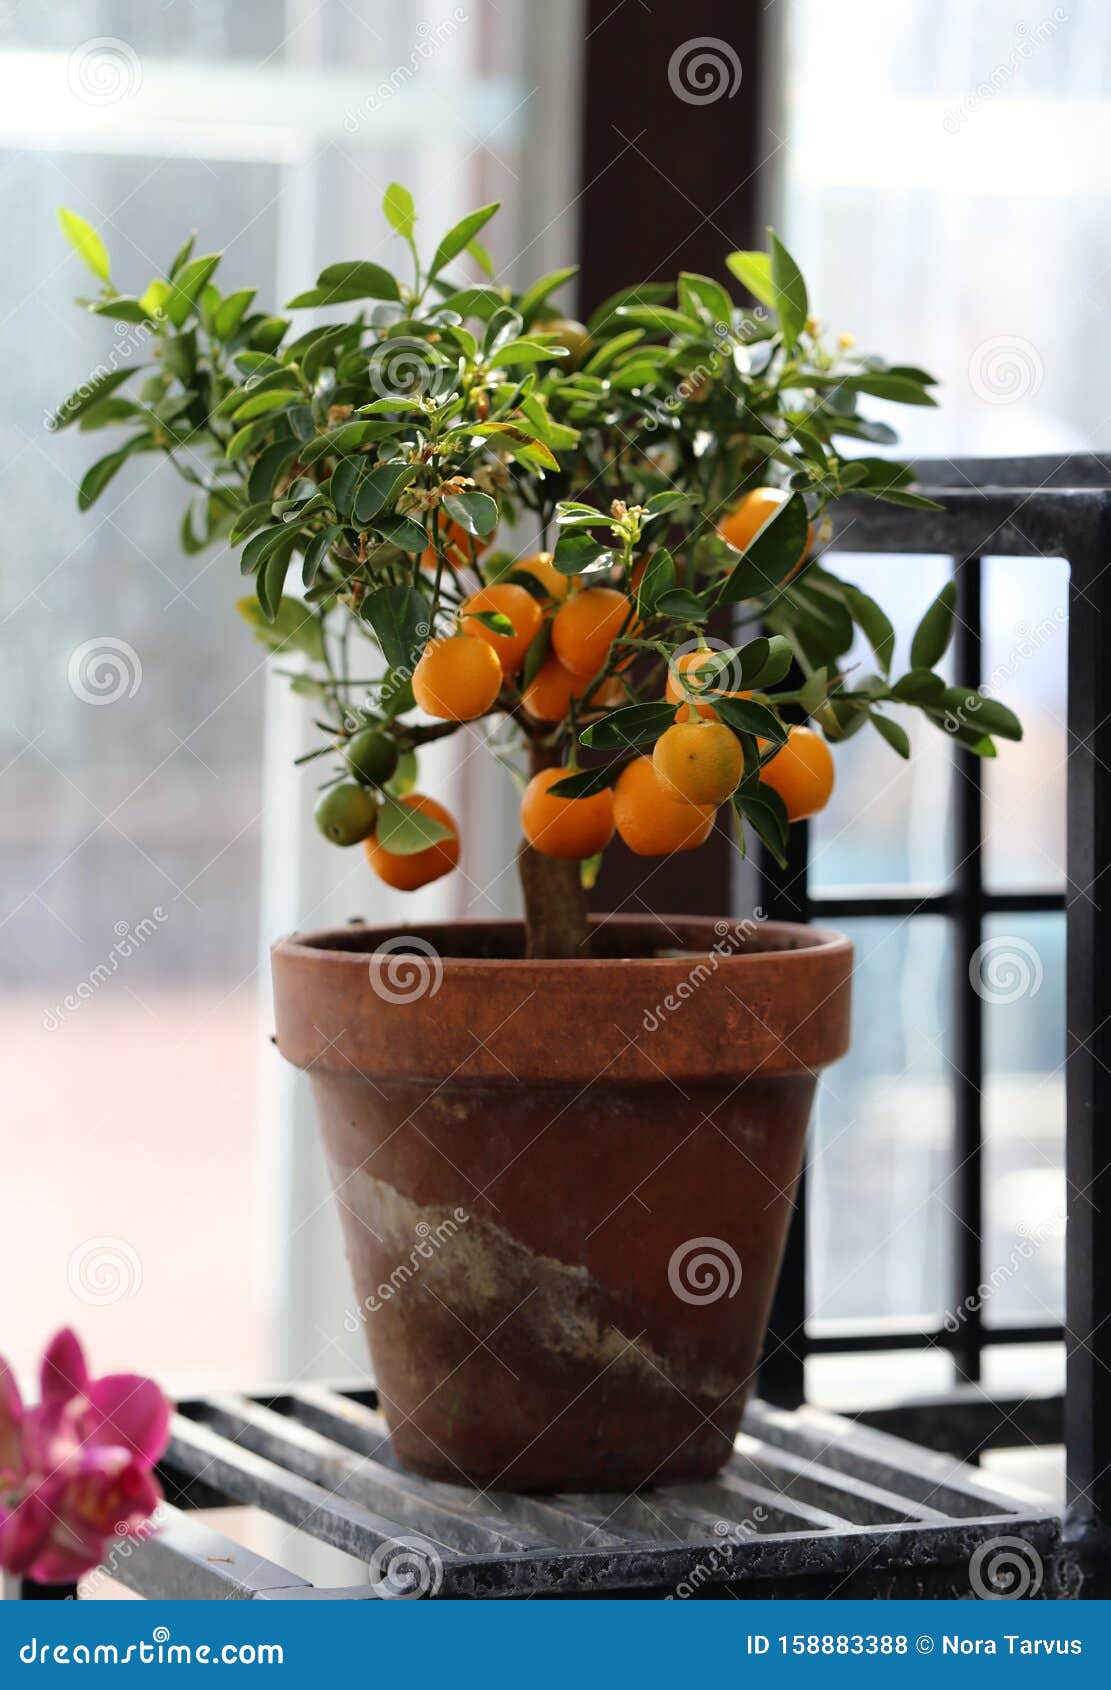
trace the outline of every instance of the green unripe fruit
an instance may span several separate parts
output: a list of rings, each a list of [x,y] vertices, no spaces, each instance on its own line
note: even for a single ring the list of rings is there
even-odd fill
[[[392,739],[380,730],[368,727],[352,737],[345,748],[345,758],[351,773],[361,782],[367,785],[381,786],[392,777],[398,765],[398,750]]]
[[[592,341],[586,326],[577,320],[566,318],[556,318],[535,325],[543,332],[559,336],[556,344],[565,347],[568,356],[560,360],[561,367],[569,369],[578,368],[592,349]]]
[[[377,822],[378,806],[374,798],[363,786],[347,781],[331,788],[320,797],[315,810],[315,819],[320,832],[332,843],[342,846],[351,846],[369,837],[374,831]]]

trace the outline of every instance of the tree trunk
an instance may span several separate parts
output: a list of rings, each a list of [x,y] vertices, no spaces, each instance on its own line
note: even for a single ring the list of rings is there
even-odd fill
[[[586,893],[582,885],[579,861],[549,857],[535,851],[525,840],[518,849],[517,864],[524,902],[527,958],[574,959],[589,956],[589,940]],[[559,762],[558,750],[531,745],[530,750],[530,775],[554,766]]]

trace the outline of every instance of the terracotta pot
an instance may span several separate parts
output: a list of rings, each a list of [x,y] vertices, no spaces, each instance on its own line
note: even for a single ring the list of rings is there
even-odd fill
[[[506,1489],[615,1489],[712,1475],[728,1459],[762,1343],[791,1209],[817,1073],[848,1048],[852,946],[842,936],[792,924],[617,916],[595,922],[594,955],[589,961],[524,961],[518,922],[426,925],[407,933],[361,926],[284,938],[273,949],[278,1048],[311,1076],[359,1306],[396,1455],[406,1467],[444,1479]]]

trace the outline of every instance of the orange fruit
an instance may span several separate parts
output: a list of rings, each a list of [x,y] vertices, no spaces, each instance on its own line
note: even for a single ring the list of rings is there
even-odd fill
[[[503,675],[514,675],[521,669],[529,646],[543,623],[543,613],[539,604],[524,587],[510,583],[499,583],[484,588],[465,599],[461,607],[463,632],[488,644],[498,658]],[[498,633],[473,616],[476,611],[500,613],[508,619],[514,629],[511,634]]]
[[[468,534],[466,530],[441,508],[437,512],[436,520],[437,528],[442,538],[442,547],[451,566],[458,570],[467,567],[489,547],[493,535],[481,538]],[[438,562],[436,549],[430,546],[421,554],[420,563],[423,568],[434,573]]]
[[[569,597],[556,613],[552,626],[552,643],[555,654],[565,668],[575,674],[590,678],[605,664],[615,638],[623,631],[632,632],[634,604],[625,594],[606,586],[585,589]],[[632,660],[632,653],[622,664]]]
[[[667,790],[696,804],[716,806],[730,796],[736,789],[743,773],[743,753],[737,736],[722,723],[699,722],[675,723],[657,740],[653,752],[653,763]]]
[[[465,635],[455,635],[431,641],[426,647],[413,673],[412,688],[416,704],[429,715],[446,720],[465,721],[483,715],[494,702],[502,683],[501,663],[489,644]]]
[[[717,531],[720,537],[739,551],[744,551],[751,543],[760,529],[791,496],[786,490],[772,487],[761,487],[749,491],[717,522]],[[814,543],[814,529],[812,523],[808,528],[807,541],[800,556],[784,577],[781,585],[793,577],[806,559]]]
[[[398,890],[413,891],[447,874],[457,866],[460,850],[458,827],[450,812],[433,798],[415,792],[398,799],[399,803],[428,816],[435,821],[452,830],[452,836],[411,854],[401,854],[387,851],[374,836],[365,841],[364,850],[368,863],[376,875],[388,885]]]
[[[550,788],[571,772],[565,768],[552,768],[540,772],[531,779],[522,798],[520,813],[522,830],[528,843],[544,856],[582,860],[599,853],[609,844],[614,832],[614,814],[613,795],[609,789],[584,798],[566,798],[551,795]]]
[[[692,691],[719,696],[745,698],[751,697],[751,691],[741,690],[724,692],[711,681],[703,682],[698,680],[697,671],[708,664],[715,654],[712,648],[706,647],[675,655],[669,662],[665,694],[666,700],[681,706],[676,720],[683,722],[691,720],[694,713],[706,721],[717,721],[717,715],[712,705],[699,699],[692,708],[678,677],[695,671],[688,684]]]
[[[541,584],[550,599],[560,604],[567,597],[571,578],[557,570],[551,560],[551,553],[542,552],[513,562],[509,573],[519,572],[531,575]]]
[[[568,713],[572,701],[583,697],[593,676],[576,675],[567,670],[555,656],[548,656],[522,695],[523,708],[533,720],[551,723],[559,721]],[[591,709],[612,707],[624,702],[625,694],[621,682],[615,677],[610,677],[598,688],[591,701]]]
[[[678,796],[662,782],[651,757],[641,756],[628,764],[617,781],[613,796],[613,811],[616,830],[626,845],[638,856],[659,856],[693,849],[704,843],[712,829],[715,811],[713,805],[700,805]]]
[[[794,726],[789,729],[787,742],[761,770],[761,782],[773,788],[784,801],[789,821],[794,822],[816,814],[825,807],[833,790],[835,775],[833,756],[824,738],[808,727]]]

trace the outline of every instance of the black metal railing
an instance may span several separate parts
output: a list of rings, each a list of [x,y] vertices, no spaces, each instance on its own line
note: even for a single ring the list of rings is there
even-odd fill
[[[838,513],[833,550],[948,555],[959,595],[954,664],[959,684],[981,685],[983,556],[1062,558],[1069,565],[1067,891],[993,892],[984,886],[981,768],[978,759],[955,746],[958,776],[951,883],[935,894],[867,892],[822,896],[808,884],[809,845],[805,826],[796,827],[786,870],[763,859],[759,899],[770,914],[795,919],[945,916],[955,929],[952,1005],[955,1036],[955,1201],[949,1306],[963,1309],[953,1332],[944,1325],[813,1333],[807,1321],[806,1180],[800,1190],[761,1371],[761,1394],[785,1405],[804,1400],[806,1361],[814,1355],[940,1348],[953,1357],[958,1384],[950,1395],[869,1417],[909,1436],[919,1436],[928,1414],[932,1442],[969,1456],[990,1445],[1060,1437],[1061,1399],[993,1404],[979,1388],[985,1347],[1066,1341],[1069,1525],[1079,1541],[1106,1546],[1111,1507],[1111,1269],[1097,1234],[1111,1212],[1111,1172],[1100,1126],[1111,1098],[1111,929],[1097,891],[1111,848],[1111,665],[1107,656],[1111,605],[1111,458],[933,461],[919,465],[920,484],[945,508],[919,513],[851,503]],[[984,1280],[984,1004],[969,978],[969,957],[980,947],[989,916],[1066,913],[1068,957],[1066,1094],[1067,1280],[1065,1323],[983,1326],[977,1292]]]

